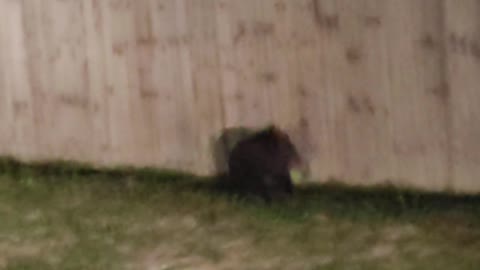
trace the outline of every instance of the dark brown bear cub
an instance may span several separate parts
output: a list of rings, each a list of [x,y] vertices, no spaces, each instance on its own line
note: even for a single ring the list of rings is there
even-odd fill
[[[285,133],[273,125],[261,131],[253,134],[237,143],[230,153],[228,161],[229,178],[235,189],[248,193],[261,196],[265,201],[269,202],[280,199],[285,199],[293,194],[293,187],[292,180],[290,176],[290,168],[300,164],[300,157],[295,147],[286,133]]]

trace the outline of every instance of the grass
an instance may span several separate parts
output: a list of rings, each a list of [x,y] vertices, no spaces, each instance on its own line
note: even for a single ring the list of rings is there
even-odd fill
[[[287,204],[267,206],[260,202],[238,198],[223,192],[210,179],[168,171],[119,169],[113,170],[96,170],[87,166],[65,163],[24,165],[11,160],[1,160],[0,165],[0,269],[14,270],[71,269],[313,269],[458,269],[480,269],[480,196],[453,196],[415,192],[390,188],[361,189],[332,184],[299,188],[295,198]]]

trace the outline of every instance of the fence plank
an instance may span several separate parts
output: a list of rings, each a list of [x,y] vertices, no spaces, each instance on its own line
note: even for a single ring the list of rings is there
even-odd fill
[[[10,111],[5,114],[7,118],[6,127],[10,132],[11,146],[10,151],[22,159],[30,159],[35,153],[36,146],[35,139],[35,131],[33,128],[33,110],[32,91],[28,75],[28,54],[24,28],[24,20],[26,20],[22,11],[22,1],[2,1],[2,7],[3,11],[1,25],[3,35],[2,44],[4,46],[3,61],[3,88],[5,100],[10,103],[3,109]]]
[[[287,14],[290,23],[287,29],[286,46],[290,53],[288,61],[288,83],[290,93],[285,101],[291,103],[293,108],[292,115],[295,115],[294,124],[294,139],[309,163],[312,175],[317,179],[323,181],[338,175],[339,164],[335,150],[333,124],[331,120],[334,101],[331,95],[333,90],[328,86],[329,70],[335,68],[335,64],[331,66],[327,58],[334,53],[328,49],[333,45],[330,34],[319,29],[316,20],[316,8],[319,1],[285,1]],[[322,6],[327,5],[326,1],[321,1]]]
[[[261,53],[261,45],[258,40],[262,38],[263,29],[264,25],[259,14],[261,2],[249,0],[247,1],[219,1],[218,6],[218,22],[222,68],[225,71],[223,75],[226,122],[227,127],[236,126],[240,126],[259,127],[269,123],[271,119],[269,106],[267,97],[264,90],[259,82],[259,76],[262,72],[263,55]]]
[[[186,21],[182,1],[153,1],[152,6],[153,36],[157,43],[154,50],[153,70],[154,78],[153,83],[158,94],[155,103],[158,108],[156,118],[160,126],[158,141],[160,148],[161,157],[167,167],[180,169],[193,168],[198,151],[195,144],[195,126],[192,120],[193,114],[193,93],[188,46],[189,41],[187,35]]]
[[[53,119],[48,112],[51,108],[50,100],[47,95],[50,90],[50,80],[51,66],[49,60],[49,50],[47,42],[47,34],[43,26],[46,19],[44,8],[49,8],[47,3],[43,8],[39,2],[33,2],[23,1],[22,9],[25,38],[25,45],[28,53],[27,62],[29,83],[32,88],[31,96],[33,113],[32,118],[32,128],[36,137],[35,140],[36,148],[35,155],[29,158],[35,157],[40,159],[45,158],[55,158],[54,144],[48,142],[54,140],[52,131],[53,123]]]
[[[446,118],[449,112],[441,93],[444,82],[444,74],[445,66],[443,61],[444,53],[440,40],[442,39],[444,30],[442,24],[443,17],[441,3],[437,1],[423,1],[419,3],[413,0],[395,2],[399,5],[390,5],[388,14],[391,18],[391,26],[389,38],[390,46],[389,55],[390,61],[392,96],[393,106],[392,110],[393,126],[393,151],[396,156],[395,174],[403,184],[422,188],[443,189],[448,188],[448,157],[450,152],[448,138],[448,125]],[[404,34],[395,36],[393,32]]]
[[[310,151],[315,151],[312,155],[312,173],[324,180],[334,178],[358,184],[362,183],[370,184],[386,180],[390,175],[389,136],[389,130],[385,126],[388,121],[385,111],[388,104],[388,90],[385,73],[386,62],[383,54],[375,54],[384,49],[385,43],[382,39],[382,28],[378,22],[383,6],[382,2],[357,1],[352,5],[343,5],[335,1],[304,1],[303,3],[297,2],[301,11],[298,15],[298,21],[293,40],[297,42],[298,65],[294,68],[298,81],[297,85],[303,110],[303,127],[306,131]]]
[[[88,109],[90,105],[89,92],[86,86],[86,70],[87,64],[85,56],[85,32],[83,22],[83,8],[81,2],[49,1],[45,3],[29,6],[29,2],[24,2],[27,14],[33,14],[32,19],[29,23],[29,29],[31,41],[27,42],[33,55],[30,59],[32,81],[35,88],[35,101],[36,127],[41,145],[42,152],[47,153],[50,159],[75,159],[88,160],[92,150],[89,137],[79,135],[90,129],[90,115]],[[34,45],[38,42],[38,48]]]
[[[480,43],[478,26],[480,3],[475,0],[466,0],[460,4],[452,0],[360,0],[356,1],[316,0],[201,0],[90,0],[80,1],[46,0],[42,1],[0,0],[0,153],[28,159],[71,159],[104,165],[125,164],[141,166],[151,165],[206,174],[213,171],[212,142],[222,129],[237,126],[259,127],[274,122],[289,132],[308,161],[314,182],[336,178],[351,184],[375,184],[388,182],[433,190],[480,191],[476,177],[480,161],[478,90]]]
[[[106,58],[104,52],[104,41],[106,33],[104,9],[98,0],[88,0],[83,2],[83,21],[85,32],[85,47],[86,63],[84,68],[85,88],[88,89],[89,99],[88,113],[90,114],[90,132],[91,155],[89,160],[99,165],[106,165],[115,157],[111,154],[110,147],[110,130],[108,98],[108,88],[106,78],[107,71],[106,68]]]
[[[223,125],[223,95],[221,87],[220,62],[218,51],[217,34],[217,24],[215,10],[215,0],[209,0],[199,1],[191,0],[186,3],[188,3],[187,12],[188,36],[190,40],[189,49],[191,57],[191,70],[194,95],[192,103],[194,116],[191,120],[196,127],[195,146],[197,153],[195,165],[197,172],[204,174],[208,174],[214,170],[214,159],[212,159],[212,148],[215,141],[220,135]]]
[[[480,174],[480,127],[478,119],[480,119],[480,75],[480,2],[475,0],[468,0],[460,2],[451,0],[445,0],[446,34],[447,61],[448,65],[447,76],[449,87],[444,90],[444,94],[449,100],[452,111],[451,120],[452,124],[453,166],[453,173],[451,186],[453,190],[461,192],[469,192],[480,189],[480,182],[478,178]]]
[[[11,149],[13,145],[13,132],[14,124],[12,118],[12,114],[13,110],[11,108],[10,92],[7,84],[8,74],[8,66],[6,65],[10,51],[10,49],[8,45],[10,33],[7,28],[9,27],[8,22],[8,14],[10,11],[9,7],[5,1],[0,1],[0,73],[0,123],[2,123],[0,126],[0,152],[4,155],[10,155],[14,153],[13,149]]]

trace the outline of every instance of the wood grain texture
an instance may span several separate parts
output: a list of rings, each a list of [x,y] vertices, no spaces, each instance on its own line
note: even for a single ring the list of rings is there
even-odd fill
[[[308,161],[313,181],[323,182],[333,178],[351,184],[369,185],[390,183],[423,189],[465,192],[480,191],[479,171],[480,165],[480,75],[480,2],[476,0],[356,0],[96,0],[0,0],[0,155],[11,155],[27,160],[68,159],[109,166],[114,165],[155,166],[206,174],[213,173],[212,143],[225,128],[244,126],[254,128],[274,123],[288,131]]]
[[[454,191],[467,192],[480,189],[480,139],[480,127],[479,123],[480,115],[480,21],[480,1],[470,0],[460,3],[450,0],[444,0],[445,18],[445,39],[447,69],[445,89],[439,92],[448,100],[450,108],[449,120],[451,124],[452,164],[452,178],[451,187]]]

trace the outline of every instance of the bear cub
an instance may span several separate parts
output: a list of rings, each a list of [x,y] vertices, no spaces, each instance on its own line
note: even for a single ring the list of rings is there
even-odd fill
[[[265,129],[252,134],[241,140],[234,146],[228,158],[228,177],[235,190],[262,197],[267,203],[278,200],[283,200],[289,197],[293,194],[293,185],[290,173],[290,169],[301,165],[301,160],[297,150],[287,134],[277,127],[272,125]]]

